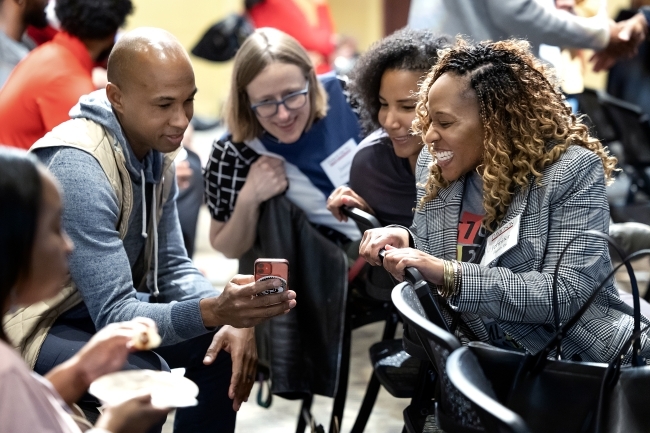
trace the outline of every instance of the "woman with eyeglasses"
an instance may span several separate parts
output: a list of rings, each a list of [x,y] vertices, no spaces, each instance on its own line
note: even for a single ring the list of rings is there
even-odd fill
[[[215,142],[205,173],[207,204],[212,216],[210,239],[213,247],[229,258],[239,258],[253,246],[261,203],[284,192],[289,200],[304,211],[309,221],[328,238],[341,245],[360,239],[360,233],[354,223],[337,221],[326,207],[326,199],[336,187],[348,182],[349,168],[360,134],[358,119],[347,101],[341,80],[332,74],[317,77],[308,55],[295,39],[276,29],[260,28],[245,41],[235,57],[230,93],[226,108],[227,134]]]

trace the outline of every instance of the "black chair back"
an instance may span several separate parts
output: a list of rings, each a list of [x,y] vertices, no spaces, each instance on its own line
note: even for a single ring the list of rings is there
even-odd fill
[[[404,322],[416,334],[438,374],[436,417],[439,427],[446,431],[463,432],[475,432],[484,431],[480,423],[479,417],[468,400],[452,385],[447,376],[446,369],[447,358],[454,351],[460,348],[461,344],[455,336],[446,330],[427,319],[427,315],[413,286],[410,282],[402,282],[394,288],[392,294],[392,300]]]
[[[482,424],[487,432],[500,433],[531,433],[521,417],[500,403],[497,398],[490,382],[486,377],[476,357],[469,348],[463,347],[453,352],[447,359],[446,370],[450,381],[464,396],[472,402],[480,417]]]
[[[606,144],[618,140],[618,133],[608,115],[603,108],[600,101],[600,92],[592,89],[585,88],[582,94],[574,95],[578,101],[578,109],[580,113],[587,115],[585,122],[590,128],[592,135],[600,139]]]
[[[643,168],[650,167],[650,124],[648,115],[643,112],[641,108],[637,106],[613,97],[605,93],[599,93],[599,99],[602,106],[616,130],[621,144],[623,148],[625,159],[625,163],[634,167]]]

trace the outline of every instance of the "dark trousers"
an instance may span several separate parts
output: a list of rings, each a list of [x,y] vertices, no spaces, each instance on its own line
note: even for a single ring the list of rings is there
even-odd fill
[[[123,369],[148,369],[169,371],[170,368],[186,368],[185,376],[199,386],[198,406],[178,409],[175,416],[174,433],[234,432],[235,427],[236,413],[232,408],[232,401],[228,396],[232,367],[230,355],[224,351],[220,352],[213,364],[206,366],[202,363],[205,353],[213,338],[213,332],[173,345],[160,347],[154,351],[137,352],[130,355]],[[36,372],[43,375],[59,364],[71,358],[95,334],[95,328],[85,306],[81,304],[59,317],[51,329],[41,349],[35,367]],[[93,396],[86,394],[79,403],[83,404],[100,404]]]

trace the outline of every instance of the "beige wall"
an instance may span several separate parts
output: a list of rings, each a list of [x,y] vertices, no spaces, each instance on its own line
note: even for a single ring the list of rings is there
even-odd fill
[[[244,0],[133,0],[135,7],[135,13],[127,20],[127,29],[143,26],[153,26],[163,28],[173,33],[189,51],[209,26],[231,12],[238,12]],[[192,56],[193,65],[195,69],[197,85],[199,91],[196,98],[195,109],[197,114],[212,116],[216,117],[227,92],[227,86],[230,81],[231,63],[218,63],[205,61]]]
[[[154,26],[163,28],[175,34],[189,51],[198,39],[211,25],[231,12],[240,12],[243,8],[244,0],[133,0],[136,12],[128,19],[127,29],[143,26]],[[382,25],[382,0],[329,0],[337,32],[353,36],[358,40],[360,49],[365,49],[374,41],[381,37]],[[228,91],[232,66],[232,62],[222,63],[209,62],[192,56],[199,91],[196,98],[195,113],[206,116],[218,116]]]
[[[329,0],[329,3],[337,33],[349,35],[354,37],[358,40],[360,50],[366,50],[368,46],[382,37],[383,27],[383,4],[382,0]]]

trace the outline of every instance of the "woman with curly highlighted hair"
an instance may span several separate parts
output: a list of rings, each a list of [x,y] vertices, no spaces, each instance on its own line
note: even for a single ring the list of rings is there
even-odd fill
[[[452,48],[442,53],[438,62],[421,85],[413,130],[421,135],[429,150],[420,154],[416,171],[419,204],[411,228],[393,227],[365,232],[359,252],[373,265],[380,265],[378,250],[387,249],[383,265],[395,278],[402,279],[405,266],[415,266],[430,283],[437,285],[444,313],[450,321],[459,314],[458,336],[536,353],[554,334],[552,300],[553,273],[561,252],[573,236],[590,229],[608,233],[609,215],[605,187],[615,169],[616,161],[570,110],[549,71],[530,52],[528,42],[511,40],[470,45],[461,40]],[[563,356],[576,360],[610,362],[633,331],[632,309],[621,301],[611,280],[563,341]],[[613,269],[605,242],[581,238],[571,245],[562,262],[558,284],[560,322],[566,322]],[[644,335],[641,349],[648,351],[648,339]]]
[[[346,220],[339,208],[344,205],[357,208],[375,215],[383,225],[392,224],[411,225],[416,197],[414,172],[416,160],[423,147],[421,136],[412,134],[411,125],[415,117],[418,84],[438,59],[438,51],[450,45],[447,37],[437,35],[429,31],[404,28],[379,41],[360,57],[351,75],[350,92],[359,105],[361,122],[367,136],[360,144],[351,166],[349,186],[340,186],[328,198],[327,207],[338,220]]]

